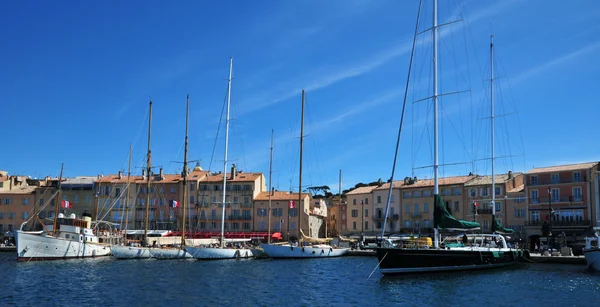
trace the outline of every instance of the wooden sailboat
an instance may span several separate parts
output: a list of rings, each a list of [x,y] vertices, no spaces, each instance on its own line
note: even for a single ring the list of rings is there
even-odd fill
[[[304,124],[304,113],[305,91],[302,89],[302,102],[301,123],[300,146],[299,181],[298,206],[298,226],[300,238],[300,245],[304,245],[303,242],[310,243],[304,246],[300,246],[296,243],[290,242],[286,244],[260,244],[264,251],[269,257],[276,258],[321,258],[343,256],[348,252],[349,248],[336,248],[327,244],[322,244],[326,239],[313,238],[304,234],[302,230],[302,215],[305,214],[305,203],[304,199],[306,195],[302,195],[302,174],[303,152]],[[311,218],[310,214],[307,214],[307,218]],[[288,241],[289,239],[289,230],[288,232]],[[310,223],[306,224],[310,227]],[[290,224],[288,220],[288,226]]]
[[[407,248],[397,245],[389,239],[382,242],[382,246],[376,249],[379,262],[380,272],[386,275],[395,275],[409,273],[448,271],[470,270],[496,268],[515,264],[523,254],[519,251],[509,248],[504,237],[498,234],[463,234],[460,238],[448,236],[445,239],[454,238],[456,243],[442,245],[444,238],[439,233],[439,229],[468,231],[480,228],[479,223],[457,220],[448,212],[439,193],[438,180],[438,98],[437,43],[438,26],[437,21],[437,0],[434,0],[433,9],[433,25],[431,29],[433,38],[433,93],[432,98],[433,102],[434,160],[433,166],[434,174],[434,246],[430,248]],[[401,133],[404,113],[404,106],[403,110],[396,148],[396,153],[392,170],[392,183]],[[390,184],[386,206],[386,220],[388,213],[392,184]],[[417,30],[415,30],[415,39],[413,43],[413,54],[416,40]],[[412,62],[412,56],[409,68],[409,81]],[[492,99],[492,120],[493,118],[493,97]],[[382,230],[382,239],[384,236],[384,230]],[[492,139],[492,153],[493,151],[493,137]],[[406,105],[406,93],[404,105]],[[493,189],[492,195],[496,194]],[[495,205],[492,200],[491,205]]]
[[[145,223],[144,237],[141,243],[142,246],[116,245],[112,246],[112,256],[117,259],[148,259],[152,257],[150,248],[146,246],[148,233],[148,220],[149,212],[150,194],[151,160],[151,143],[152,109],[152,100],[149,101],[149,114],[148,137],[147,162],[146,173],[146,197]]]
[[[43,231],[25,231],[24,227],[27,221],[22,224],[19,230],[16,231],[16,246],[18,261],[52,260],[63,259],[108,256],[111,252],[110,245],[105,243],[100,243],[97,235],[93,232],[92,219],[90,214],[84,213],[82,219],[78,218],[73,213],[67,217],[62,213],[59,213],[60,206],[69,208],[69,202],[61,200],[61,193],[62,177],[64,164],[62,164],[58,184],[58,189],[55,199],[55,213],[52,227],[47,227],[42,222]],[[44,209],[51,201],[50,199],[46,204],[39,209],[34,215],[36,218],[40,211]]]
[[[185,250],[195,258],[198,259],[222,259],[245,258],[253,257],[252,250],[245,248],[238,248],[226,247],[225,243],[226,240],[224,234],[225,218],[226,196],[228,151],[229,126],[230,116],[231,85],[232,79],[232,72],[233,58],[230,58],[227,98],[226,123],[225,136],[224,164],[223,165],[223,181],[222,210],[220,245],[219,247],[208,247],[198,246],[194,247],[186,245]]]
[[[187,164],[188,142],[188,132],[189,110],[189,93],[186,99],[186,128],[185,137],[183,171],[182,170],[183,188],[182,211],[181,238],[181,242],[179,246],[154,249],[152,249],[152,257],[158,259],[174,259],[193,258],[190,254],[185,251],[185,225],[187,213],[186,209],[188,201],[187,190],[188,165]]]

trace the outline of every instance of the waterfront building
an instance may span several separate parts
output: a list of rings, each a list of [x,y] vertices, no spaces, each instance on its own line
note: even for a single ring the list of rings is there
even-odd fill
[[[527,239],[524,231],[528,216],[527,212],[528,212],[524,183],[518,186],[517,186],[512,189],[507,191],[506,210],[506,220],[502,223],[507,228],[513,229],[514,233],[508,236],[513,236],[515,240],[525,240]],[[523,175],[523,180],[525,180],[525,175]]]
[[[509,201],[509,196],[508,191],[512,191],[516,188],[523,185],[524,176],[523,173],[514,173],[511,171],[505,174],[498,174],[494,175],[495,191],[492,191],[492,175],[483,176],[477,175],[464,184],[465,188],[466,201],[462,203],[465,205],[463,211],[462,219],[470,221],[475,221],[480,223],[482,232],[486,233],[491,231],[493,209],[495,211],[496,219],[499,219],[506,228],[509,224],[507,218],[509,211],[511,214],[514,207],[508,207],[509,204],[514,205],[514,200]],[[491,207],[492,193],[496,194],[494,208]]]
[[[333,195],[329,201],[328,207],[327,230],[327,237],[334,237],[339,235],[345,232],[346,228],[346,196],[347,195],[343,194],[341,200],[339,195]]]
[[[528,198],[528,222],[525,231],[531,242],[539,242],[542,235],[542,227],[548,227],[554,237],[564,237],[568,243],[581,242],[585,234],[595,222],[595,216],[598,206],[598,184],[597,180],[598,162],[583,163],[535,168],[526,172],[525,192]]]
[[[407,182],[408,178],[404,180],[394,181],[392,189],[392,193],[390,199],[390,204],[387,221],[384,221],[385,215],[385,210],[388,197],[390,183],[381,184],[381,180],[378,185],[373,188],[373,210],[372,217],[373,229],[365,231],[368,233],[375,235],[380,235],[383,226],[385,229],[386,233],[396,233],[400,231],[401,225],[400,219],[401,197],[401,189],[405,181]]]
[[[358,235],[366,232],[370,232],[374,229],[372,220],[371,219],[371,215],[373,212],[373,195],[372,191],[377,188],[377,184],[373,186],[365,186],[356,188],[346,193],[347,203],[346,207],[347,225],[347,229],[343,234],[352,235]]]
[[[217,173],[211,173],[198,182],[199,185],[196,193],[199,209],[199,214],[196,219],[197,223],[196,229],[201,232],[207,232],[220,231],[222,217],[223,177],[227,176],[225,199],[225,232],[245,232],[252,231],[253,212],[253,203],[255,198],[262,192],[266,191],[265,176],[261,173],[247,173],[237,170],[235,164],[231,167],[231,173],[225,174],[221,172]]]
[[[12,241],[14,237],[14,231],[20,228],[21,224],[29,219],[32,215],[35,209],[36,197],[36,187],[27,183],[27,177],[23,176],[11,176],[5,171],[0,171],[0,237],[1,241],[8,240]]]
[[[298,228],[298,215],[300,208],[305,208],[305,212],[309,210],[311,201],[310,195],[306,193],[302,193],[302,200],[301,207],[298,202],[301,196],[297,193],[274,191],[271,194],[271,233],[279,232],[283,238],[288,238],[288,231],[290,236],[294,236],[300,239],[300,234]],[[254,204],[254,217],[252,220],[253,225],[252,227],[254,231],[263,232],[267,232],[269,225],[268,213],[269,207],[269,192],[261,192],[255,197]],[[304,214],[302,222],[304,230],[308,230],[309,220]]]
[[[432,233],[433,221],[433,208],[434,204],[433,187],[434,183],[433,179],[420,179],[407,177],[401,188],[402,194],[401,205],[400,210],[402,227],[401,233],[422,233],[427,234]],[[457,219],[464,219],[464,205],[467,201],[467,197],[464,192],[464,185],[475,177],[471,173],[467,176],[459,176],[440,178],[438,182],[441,196],[449,212]]]
[[[61,186],[61,200],[68,201],[71,207],[67,209],[65,207],[60,209],[69,214],[74,213],[81,218],[83,213],[92,213],[94,209],[95,200],[95,177],[91,176],[78,176],[74,178],[63,178]],[[53,185],[56,186],[57,183]]]

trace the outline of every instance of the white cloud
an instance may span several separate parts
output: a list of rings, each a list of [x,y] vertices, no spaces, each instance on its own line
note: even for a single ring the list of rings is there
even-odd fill
[[[588,45],[580,49],[561,56],[555,58],[549,61],[529,69],[516,76],[515,78],[512,78],[512,83],[516,84],[518,82],[528,78],[532,77],[550,69],[566,63],[573,60],[585,55],[590,52],[600,48],[600,42],[596,42]]]

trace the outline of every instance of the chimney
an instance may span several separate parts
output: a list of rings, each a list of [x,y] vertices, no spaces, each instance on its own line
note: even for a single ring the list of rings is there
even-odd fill
[[[512,171],[508,171],[508,179],[512,179],[513,178],[513,174]]]
[[[100,180],[103,176],[100,174],[97,175],[97,180]]]
[[[275,189],[276,188],[272,187],[271,195],[273,196],[275,191]]]
[[[380,177],[377,184],[379,188],[380,187],[382,186],[382,181]]]
[[[122,171],[119,171],[118,174],[118,179],[122,179]]]
[[[159,176],[161,180],[164,179],[163,168],[161,167],[159,171]]]
[[[146,178],[146,170],[144,169],[142,169],[142,179],[145,180]]]
[[[236,176],[236,168],[235,164],[232,164],[231,171],[231,176],[230,180],[234,180]]]
[[[414,175],[413,181],[415,184],[418,180],[416,176],[415,177]]]

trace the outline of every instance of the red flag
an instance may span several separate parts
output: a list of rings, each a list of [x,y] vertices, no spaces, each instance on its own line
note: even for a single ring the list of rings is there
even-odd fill
[[[296,202],[291,200],[289,202],[289,207],[290,209],[294,209],[296,204]]]
[[[61,204],[63,208],[72,208],[72,203],[68,201],[64,200],[62,200]]]
[[[476,201],[474,204],[477,208],[478,204]]]
[[[179,208],[180,205],[178,201],[172,200],[171,203],[172,207],[175,208]]]

